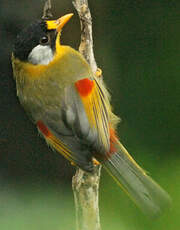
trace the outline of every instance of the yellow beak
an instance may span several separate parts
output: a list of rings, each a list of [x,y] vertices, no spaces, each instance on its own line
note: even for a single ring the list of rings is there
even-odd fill
[[[47,25],[47,29],[50,30],[57,30],[55,31],[60,32],[61,30],[64,26],[70,19],[73,15],[72,13],[68,14],[67,14],[63,16],[56,20],[50,20],[46,21]]]

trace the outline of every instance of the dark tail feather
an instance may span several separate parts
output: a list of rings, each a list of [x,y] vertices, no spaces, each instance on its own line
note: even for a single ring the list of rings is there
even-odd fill
[[[171,204],[171,200],[168,194],[154,181],[148,176],[145,172],[133,159],[122,145],[121,143],[118,143],[118,149],[117,153],[113,154],[107,161],[103,162],[103,165],[106,170],[129,195],[144,213],[151,217],[157,216],[166,208]]]

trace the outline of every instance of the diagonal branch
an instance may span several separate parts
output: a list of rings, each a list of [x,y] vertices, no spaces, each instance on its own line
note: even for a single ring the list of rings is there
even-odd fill
[[[76,173],[72,180],[72,186],[74,195],[76,216],[76,220],[77,230],[101,230],[99,214],[99,184],[100,178],[101,166],[94,166],[94,173],[87,173],[77,167]],[[74,0],[73,4],[75,7],[79,15],[81,27],[81,41],[80,45],[79,50],[83,55],[90,65],[94,73],[97,71],[97,65],[94,56],[93,48],[92,27],[92,21],[90,11],[88,7],[88,0]],[[48,19],[52,18],[51,5],[51,0],[45,0],[45,2],[42,19]]]
[[[51,0],[45,0],[45,2],[44,6],[42,19],[46,20],[52,18],[53,16],[51,10]]]
[[[79,50],[83,55],[86,59],[90,65],[94,73],[97,69],[97,65],[94,57],[93,46],[92,27],[92,20],[90,11],[88,7],[88,1],[86,0],[75,0],[73,3],[73,4],[77,11],[80,19],[81,31],[81,41],[80,45]]]
[[[101,166],[96,166],[93,173],[87,173],[81,170],[82,169],[77,169],[75,176],[73,177],[72,184],[74,194],[76,214],[76,220],[77,230],[101,230],[99,212],[99,184],[100,178]],[[92,25],[92,21],[90,11],[88,7],[88,0],[75,0],[73,3],[78,13],[80,19],[81,31],[81,41],[80,45],[79,50],[83,55],[90,65],[94,73],[97,71],[97,65],[94,56],[93,48]]]
[[[99,185],[101,168],[100,166],[96,166],[94,172],[90,174],[91,173],[87,173],[80,169],[77,169],[75,176],[73,177],[72,184],[74,196],[75,203],[76,219],[76,229],[79,230],[101,230],[99,212]]]

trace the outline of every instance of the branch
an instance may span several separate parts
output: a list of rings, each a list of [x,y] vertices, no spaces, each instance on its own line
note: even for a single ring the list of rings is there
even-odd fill
[[[86,0],[75,0],[73,3],[73,4],[77,11],[80,19],[81,31],[81,41],[80,45],[79,50],[83,55],[90,65],[94,73],[97,69],[97,65],[94,56],[93,47],[92,28],[92,20],[90,11],[88,7],[88,1]]]
[[[44,6],[42,19],[46,20],[52,18],[53,16],[51,10],[51,0],[45,0],[45,2]]]
[[[76,224],[77,230],[101,230],[99,212],[99,201],[98,203],[99,195],[99,186],[101,166],[96,166],[93,173],[89,173],[85,172],[78,168],[74,177],[73,176],[72,185],[75,201],[76,217]],[[94,73],[97,71],[97,65],[94,56],[93,48],[92,27],[92,21],[90,11],[88,7],[88,0],[75,0],[73,3],[78,13],[80,19],[81,31],[81,41],[80,45],[79,50],[83,55],[90,65]]]
[[[93,173],[88,173],[78,168],[74,177],[73,176],[72,184],[74,196],[75,203],[76,219],[76,229],[79,230],[101,230],[99,212],[99,188],[100,174],[101,168],[100,166],[96,166]]]
[[[101,230],[100,224],[99,211],[99,204],[98,200],[99,196],[99,184],[100,178],[101,166],[94,166],[94,173],[87,173],[77,167],[76,173],[72,180],[72,186],[74,195],[76,215],[76,220],[77,230]],[[73,4],[75,7],[79,15],[81,27],[81,41],[80,45],[79,50],[91,66],[93,72],[99,71],[94,57],[93,49],[92,26],[92,21],[90,11],[88,7],[88,0],[74,0]],[[52,18],[51,7],[51,0],[45,0],[45,4],[44,6],[42,19],[46,20]],[[100,71],[99,77],[101,75]]]

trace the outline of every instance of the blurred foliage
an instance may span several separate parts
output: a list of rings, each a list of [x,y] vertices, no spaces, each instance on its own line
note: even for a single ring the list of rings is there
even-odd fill
[[[180,71],[179,67],[180,53],[179,43],[180,39],[180,0],[153,0],[149,1],[137,0],[97,0],[89,1],[93,19],[94,45],[95,54],[98,64],[103,70],[104,77],[112,96],[112,103],[115,112],[121,116],[122,121],[119,127],[119,135],[122,141],[135,158],[172,196],[173,202],[172,209],[156,220],[150,220],[143,215],[103,170],[100,191],[100,201],[101,217],[103,230],[178,230],[180,225],[179,217],[180,213],[180,186],[179,182],[180,174],[180,160],[179,156],[180,148],[179,134],[180,126]],[[5,230],[43,229],[60,230],[75,229],[75,223],[73,199],[71,188],[71,180],[74,170],[70,164],[59,155],[52,152],[38,135],[34,127],[28,119],[18,101],[16,95],[15,84],[13,80],[10,58],[13,43],[18,32],[25,26],[42,15],[43,1],[1,0],[0,5],[0,15],[1,19],[0,32],[1,46],[0,67],[0,101],[1,105],[0,124],[0,229]],[[74,12],[75,16],[62,31],[63,43],[78,48],[80,33],[78,17],[70,1],[65,1],[52,0],[54,16],[56,18],[66,13]]]

